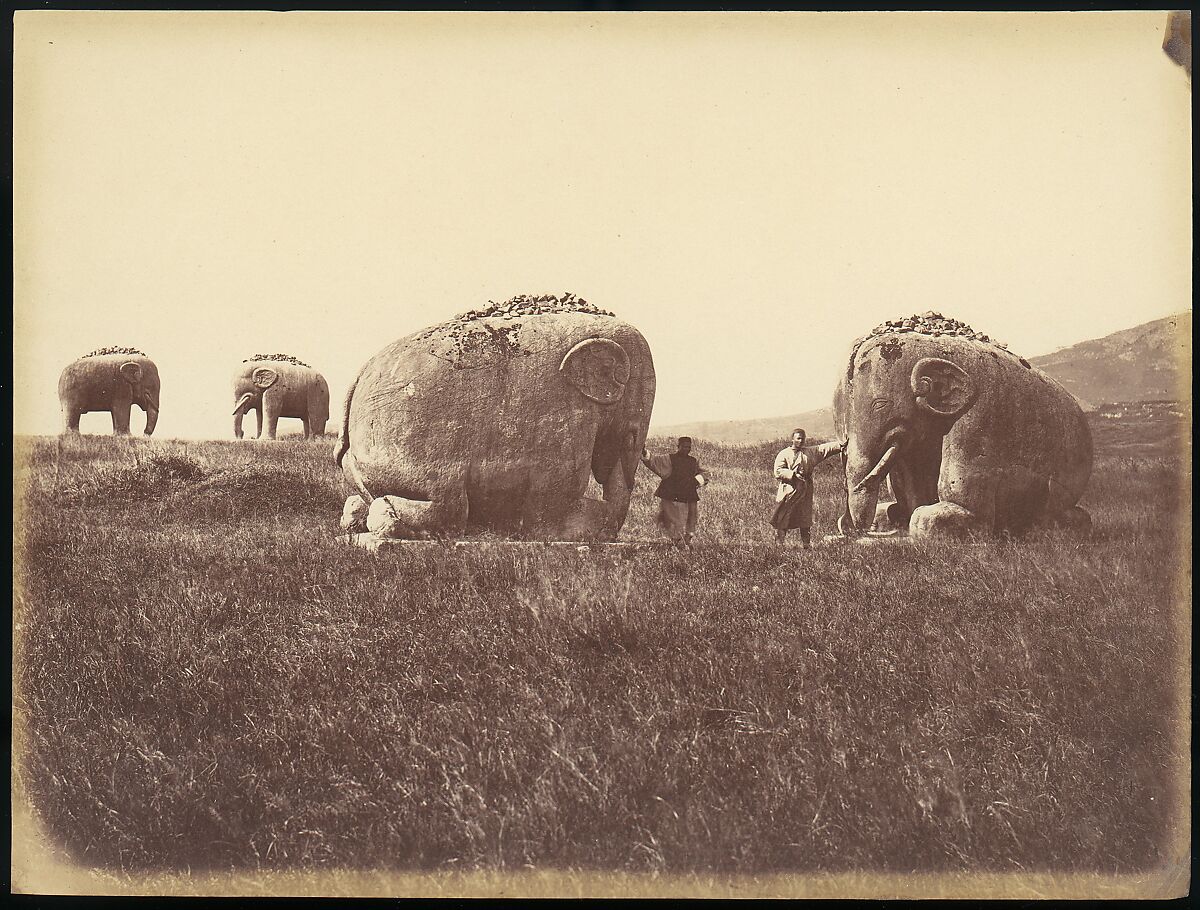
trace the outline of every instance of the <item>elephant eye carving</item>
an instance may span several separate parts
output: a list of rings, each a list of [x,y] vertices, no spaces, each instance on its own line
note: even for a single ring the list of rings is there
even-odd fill
[[[882,411],[892,406],[893,402],[891,399],[885,398],[877,398],[872,401],[871,408],[875,411]]]

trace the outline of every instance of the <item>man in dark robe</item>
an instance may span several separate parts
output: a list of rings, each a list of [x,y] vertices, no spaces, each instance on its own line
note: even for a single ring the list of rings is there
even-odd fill
[[[690,437],[679,437],[676,452],[667,456],[650,456],[645,449],[642,453],[642,463],[663,479],[655,493],[661,502],[656,521],[662,530],[676,545],[691,546],[698,522],[699,488],[708,482],[708,474],[700,468],[697,458],[691,456],[692,441]]]

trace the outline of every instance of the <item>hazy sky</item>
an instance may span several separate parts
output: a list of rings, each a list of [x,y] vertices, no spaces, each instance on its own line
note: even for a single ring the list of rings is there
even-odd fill
[[[345,388],[370,355],[393,340],[470,308],[521,293],[575,293],[637,325],[651,343],[659,381],[653,423],[782,415],[827,405],[850,342],[882,320],[932,308],[966,321],[1028,357],[1191,307],[1191,103],[1186,75],[1161,52],[1166,13],[702,14],[17,13],[14,56],[15,433],[55,433],[61,425],[55,384],[65,363],[99,346],[135,345],[157,360],[164,382],[158,436],[232,438],[232,371],[252,352],[289,352],[319,368],[331,383],[334,431]],[[111,432],[109,415],[85,415],[84,432]]]

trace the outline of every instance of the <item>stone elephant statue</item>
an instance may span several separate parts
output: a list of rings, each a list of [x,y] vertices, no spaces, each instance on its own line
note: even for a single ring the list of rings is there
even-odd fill
[[[303,421],[305,438],[323,434],[329,417],[329,388],[323,376],[310,366],[287,355],[255,355],[242,364],[234,378],[234,433],[237,439],[243,438],[242,424],[244,415],[252,409],[256,412],[257,437],[261,437],[265,417],[268,439],[276,439],[278,420],[282,418],[297,418]]]
[[[997,343],[960,322],[933,313],[883,324],[854,345],[834,398],[835,429],[847,443],[843,458],[847,493],[846,510],[838,524],[843,533],[867,532],[871,527],[907,530],[913,537],[943,533],[1022,531],[1041,520],[1090,528],[1090,517],[1076,505],[1089,482],[1094,454],[1087,419],[1073,397],[1055,381]],[[886,476],[896,502],[878,507],[879,488]]]
[[[111,412],[114,435],[129,435],[131,408],[135,404],[146,413],[145,436],[153,435],[158,419],[160,404],[160,377],[155,363],[142,352],[132,348],[107,348],[88,354],[68,364],[60,376],[58,392],[64,420],[64,433],[78,433],[81,414],[96,411]]]
[[[625,520],[655,396],[655,374],[649,345],[633,326],[568,294],[565,298],[521,296],[395,341],[367,361],[347,395],[336,460],[356,494],[347,501],[342,526],[404,539],[454,535],[480,529],[539,539],[582,540],[616,538]],[[586,495],[591,476],[603,489],[603,500]]]

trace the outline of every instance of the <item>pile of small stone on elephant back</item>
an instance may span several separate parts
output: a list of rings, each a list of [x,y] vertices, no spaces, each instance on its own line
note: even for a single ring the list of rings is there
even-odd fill
[[[474,319],[488,317],[511,318],[544,314],[567,313],[578,312],[606,316],[614,316],[615,314],[592,305],[582,298],[576,298],[573,293],[568,292],[560,297],[552,295],[518,295],[502,303],[497,303],[489,300],[486,308],[479,310],[471,310],[455,317],[451,322],[469,321]]]
[[[262,361],[279,361],[288,362],[299,366],[310,367],[310,365],[289,354],[275,353],[277,354],[255,354],[241,362],[246,363]]]
[[[871,331],[870,335],[876,335],[900,332],[916,332],[935,336],[948,335],[969,338],[1007,350],[1007,346],[974,329],[967,324],[933,311],[928,311],[924,314],[910,316],[902,319],[886,321]]]
[[[98,356],[115,354],[128,355],[137,355],[146,356],[144,352],[135,348],[129,347],[110,346],[92,351],[87,354],[83,355],[84,358]]]

